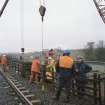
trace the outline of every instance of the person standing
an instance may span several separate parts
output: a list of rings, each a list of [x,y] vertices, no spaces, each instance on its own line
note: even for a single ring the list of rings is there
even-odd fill
[[[85,91],[85,88],[84,88],[87,83],[86,77],[87,78],[86,74],[90,72],[92,69],[92,67],[85,63],[83,57],[78,56],[76,59],[75,70],[77,76],[76,77],[76,82],[77,88],[79,92],[78,94],[81,96],[81,94],[82,96]]]
[[[72,57],[70,56],[71,52],[69,50],[65,50],[63,56],[60,56],[57,64],[59,66],[57,66],[59,69],[59,77],[60,75],[59,80],[58,89],[56,95],[52,98],[58,101],[60,97],[62,89],[63,88],[65,88],[66,94],[66,98],[65,102],[69,102],[70,92],[71,82],[73,75],[74,65],[74,61]]]
[[[7,55],[3,54],[5,55],[2,55],[1,59],[1,63],[3,71],[6,72],[8,67],[8,60]]]
[[[29,83],[30,85],[34,79],[37,83],[39,81],[40,69],[40,61],[38,56],[36,56],[32,63],[31,69],[31,73]]]

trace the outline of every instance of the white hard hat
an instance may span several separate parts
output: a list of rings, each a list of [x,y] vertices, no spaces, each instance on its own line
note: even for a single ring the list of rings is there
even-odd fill
[[[4,53],[2,56],[6,56]]]

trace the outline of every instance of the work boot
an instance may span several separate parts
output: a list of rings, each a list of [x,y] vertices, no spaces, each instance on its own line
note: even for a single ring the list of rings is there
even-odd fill
[[[60,87],[57,91],[56,95],[52,98],[57,101],[58,101],[60,97],[61,92],[61,88]]]

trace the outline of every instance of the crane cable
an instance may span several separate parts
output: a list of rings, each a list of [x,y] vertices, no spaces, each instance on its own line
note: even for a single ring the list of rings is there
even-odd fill
[[[42,24],[41,28],[42,34],[42,51],[43,53],[44,45],[44,29],[43,18],[42,20]],[[45,1],[43,0],[43,3],[42,4],[45,5]],[[40,5],[41,7],[41,0],[40,1]]]
[[[43,24],[45,12],[46,10],[45,5],[45,1],[44,0],[40,0],[40,6],[39,11],[41,16],[42,24],[41,28],[42,34],[42,51],[43,53],[44,43],[44,25]]]

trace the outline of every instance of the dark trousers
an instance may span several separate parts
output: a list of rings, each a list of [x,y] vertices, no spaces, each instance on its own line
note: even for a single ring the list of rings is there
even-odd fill
[[[62,88],[65,88],[66,96],[66,97],[68,100],[70,95],[71,81],[71,73],[69,72],[70,73],[65,73],[65,71],[60,73],[59,84],[58,89],[56,95],[56,97],[58,100],[61,94]]]
[[[7,70],[7,66],[8,65],[4,64],[2,66],[3,71],[6,72]]]

